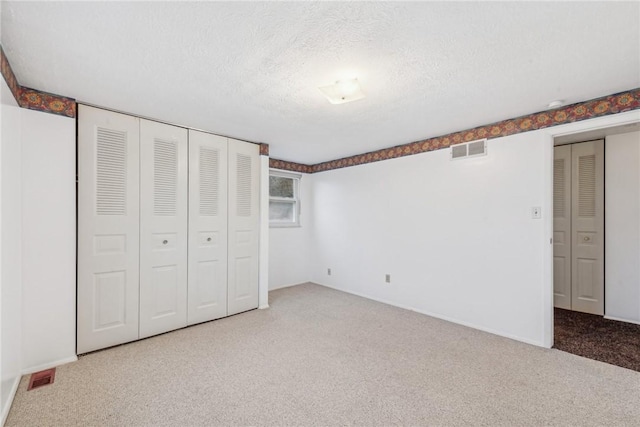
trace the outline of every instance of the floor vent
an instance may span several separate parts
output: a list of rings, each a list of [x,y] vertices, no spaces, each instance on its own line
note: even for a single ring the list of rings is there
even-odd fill
[[[29,383],[28,390],[30,390],[54,383],[55,373],[55,368],[52,369],[50,369],[34,373],[31,377]]]

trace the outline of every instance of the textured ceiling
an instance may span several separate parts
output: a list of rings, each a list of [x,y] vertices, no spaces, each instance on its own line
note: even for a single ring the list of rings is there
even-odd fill
[[[273,157],[304,163],[315,163],[435,136],[545,109],[550,100],[561,99],[572,103],[640,86],[640,3],[576,2],[510,3],[379,3],[266,3],[2,2],[2,44],[21,85],[76,98],[82,101],[247,140],[270,143]],[[367,96],[363,101],[331,106],[316,87],[347,77],[358,77]]]

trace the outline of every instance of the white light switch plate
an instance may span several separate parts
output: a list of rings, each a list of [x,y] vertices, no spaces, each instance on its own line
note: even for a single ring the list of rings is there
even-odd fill
[[[535,219],[541,219],[541,207],[532,207],[532,218]]]

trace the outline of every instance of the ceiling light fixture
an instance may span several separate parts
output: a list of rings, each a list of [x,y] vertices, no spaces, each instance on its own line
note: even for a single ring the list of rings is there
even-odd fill
[[[548,108],[553,109],[557,108],[563,105],[564,103],[564,101],[560,100],[557,100],[553,101],[548,104]]]
[[[329,101],[332,104],[341,104],[362,99],[366,96],[363,93],[357,78],[349,79],[336,81],[335,84],[319,87],[319,89]]]

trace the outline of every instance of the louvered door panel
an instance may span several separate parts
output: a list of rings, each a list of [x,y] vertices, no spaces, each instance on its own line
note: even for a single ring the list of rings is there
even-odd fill
[[[109,129],[102,127],[97,127],[96,166],[96,214],[101,215],[126,215],[127,175],[127,132],[121,130]]]
[[[579,155],[577,159],[578,192],[577,196],[578,212],[578,216],[584,218],[592,218],[596,216],[596,158],[595,154]]]
[[[229,176],[228,213],[228,315],[253,309],[258,307],[259,227],[259,149],[257,145],[229,139],[228,152]]]
[[[604,247],[603,243],[604,221],[604,140],[597,140],[572,145],[572,268],[571,309],[599,315],[604,315]]]
[[[153,159],[154,165],[153,188],[153,212],[155,216],[162,216],[175,217],[177,214],[178,164],[178,142],[175,140],[165,140],[161,138],[154,138],[153,145]]]
[[[566,145],[554,148],[554,177],[553,194],[554,232],[553,236],[554,250],[553,272],[554,276],[554,306],[566,309],[571,309],[571,186],[571,145]]]
[[[227,138],[192,130],[189,130],[189,251],[188,324],[194,324],[227,316]]]
[[[140,248],[140,338],[146,337],[187,326],[187,217],[188,159],[187,130],[182,128],[140,119]]]
[[[77,351],[80,354],[138,339],[139,232],[139,120],[133,117],[85,106],[79,104],[78,111],[78,256]]]

